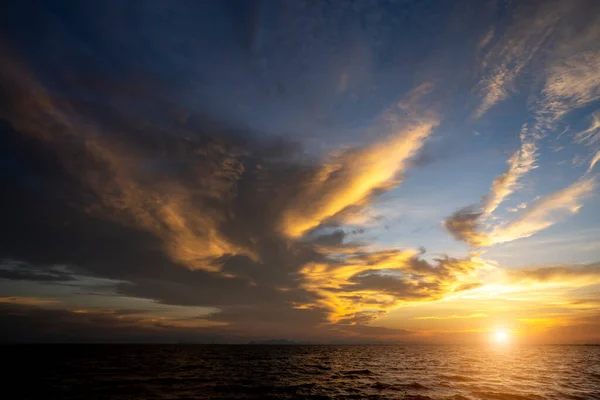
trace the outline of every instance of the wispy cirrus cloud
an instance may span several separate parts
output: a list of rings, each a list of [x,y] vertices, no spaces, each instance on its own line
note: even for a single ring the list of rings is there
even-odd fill
[[[480,104],[473,113],[473,118],[480,118],[491,108],[508,97],[512,92],[516,91],[515,81],[553,34],[557,24],[561,18],[571,7],[567,1],[556,1],[551,4],[534,6],[524,4],[517,6],[514,11],[514,22],[502,33],[496,32],[501,39],[490,45],[490,43],[494,37],[487,33],[481,41],[487,45],[479,47],[484,51],[481,63],[481,77],[475,88],[482,100]]]
[[[567,214],[575,212],[581,205],[581,200],[589,195],[596,188],[593,180],[583,179],[540,200],[514,220],[490,224],[485,222],[509,196],[520,187],[518,181],[537,166],[539,142],[556,129],[558,123],[571,111],[590,105],[600,98],[600,53],[595,49],[600,33],[594,18],[586,20],[581,12],[585,8],[578,2],[556,1],[530,8],[526,5],[515,9],[515,23],[506,31],[506,39],[490,47],[484,58],[484,69],[490,60],[497,60],[482,82],[484,99],[474,115],[479,118],[493,105],[505,98],[514,80],[532,60],[535,52],[544,52],[543,63],[537,66],[545,70],[542,87],[539,93],[533,94],[530,106],[533,113],[533,123],[523,125],[520,133],[521,147],[509,158],[507,171],[495,178],[488,194],[484,196],[479,203],[459,210],[443,222],[446,229],[458,240],[464,241],[474,247],[483,247],[527,237],[554,224]],[[593,113],[590,127],[574,136],[575,140],[589,145],[595,141],[596,115]],[[573,37],[570,26],[576,20],[582,20],[582,34]],[[593,149],[588,173],[600,158],[599,149]]]
[[[536,167],[537,149],[535,142],[530,139],[524,130],[521,134],[521,146],[507,161],[508,167],[506,171],[494,179],[490,192],[486,195],[482,201],[482,212],[484,218],[492,214],[502,203],[511,194],[519,187],[519,180]]]
[[[484,318],[488,317],[488,315],[484,313],[472,313],[474,314],[461,315],[457,315],[455,314],[447,316],[424,316],[416,317],[413,319],[420,320],[436,320],[459,319],[467,319],[480,318]]]
[[[489,245],[489,236],[484,232],[486,221],[509,196],[516,190],[520,188],[519,180],[536,167],[537,155],[537,146],[535,142],[528,134],[526,125],[521,131],[521,146],[507,161],[508,166],[505,172],[494,179],[489,192],[481,198],[479,204],[469,206],[457,211],[443,222],[444,227],[458,240],[464,241],[475,248]]]
[[[594,154],[592,158],[590,161],[588,172],[591,172],[596,164],[600,161],[600,150],[598,150],[595,155]]]
[[[481,223],[482,212],[472,208],[459,210],[444,222],[444,226],[456,239],[464,241],[474,247],[486,247],[528,237],[555,224],[571,214],[577,213],[582,206],[584,199],[592,195],[597,186],[595,178],[583,178],[562,189],[543,197],[520,212],[514,220],[487,229]]]
[[[553,225],[562,219],[567,215],[577,213],[583,204],[583,200],[593,194],[597,186],[595,179],[591,178],[584,178],[565,188],[546,196],[534,203],[520,214],[517,219],[508,223],[507,225],[498,227],[492,231],[488,240],[490,244],[494,244],[507,242],[530,236]]]
[[[590,117],[590,126],[586,129],[575,134],[575,138],[578,142],[585,143],[591,145],[597,144],[600,140],[600,110],[593,113]]]
[[[571,1],[557,0],[534,5],[520,4],[514,10],[514,23],[507,28],[503,39],[488,48],[483,57],[482,68],[482,78],[478,84],[483,100],[474,113],[475,118],[481,117],[494,105],[507,98],[510,92],[514,90],[514,82],[530,63],[535,62],[538,69],[544,71],[542,91],[533,94],[530,106],[536,115],[536,123],[532,133],[536,136],[541,137],[551,130],[556,122],[573,109],[577,109],[597,100],[600,93],[600,72],[599,68],[600,54],[596,48],[596,44],[600,36],[596,17],[589,18],[584,12],[590,4],[583,1]],[[573,35],[572,24],[581,24],[581,32]]]
[[[541,94],[540,106],[537,112],[539,118],[549,126],[572,110],[585,106],[600,99],[600,50],[585,50],[563,60],[557,60],[554,65],[550,67],[547,79]],[[600,39],[600,29],[593,29],[595,40]],[[582,136],[575,135],[577,140],[582,140]]]
[[[529,283],[533,282],[546,283],[560,283],[566,286],[574,287],[576,282],[578,286],[584,285],[585,286],[600,283],[600,264],[594,262],[593,264],[577,265],[566,265],[548,266],[536,268],[525,268],[505,270],[504,274],[509,283]]]
[[[595,166],[600,160],[600,111],[595,111],[590,117],[590,124],[588,128],[575,134],[575,140],[580,143],[582,143],[592,149],[592,153],[587,172],[591,172]]]

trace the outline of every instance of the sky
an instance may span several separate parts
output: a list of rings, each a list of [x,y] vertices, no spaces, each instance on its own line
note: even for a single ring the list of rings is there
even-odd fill
[[[281,339],[314,343],[481,343],[501,333],[518,343],[600,343],[600,2],[594,0],[352,1],[10,1],[0,19],[0,342],[246,342],[250,340]]]

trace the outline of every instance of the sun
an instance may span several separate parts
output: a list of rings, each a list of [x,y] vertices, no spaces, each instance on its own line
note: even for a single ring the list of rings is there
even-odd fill
[[[504,330],[499,330],[494,332],[493,337],[494,341],[499,344],[503,344],[508,343],[510,339],[510,333]]]

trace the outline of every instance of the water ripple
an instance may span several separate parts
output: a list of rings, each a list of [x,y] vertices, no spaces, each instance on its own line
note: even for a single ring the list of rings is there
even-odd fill
[[[108,399],[131,400],[236,399],[295,399],[334,400],[338,399],[473,400],[600,400],[600,347],[586,346],[549,346],[506,349],[502,351],[483,347],[449,346],[234,346],[83,345],[79,346],[17,346],[5,348],[7,365],[13,366],[7,382],[18,382],[17,377],[27,376],[36,385],[20,385],[11,399]]]

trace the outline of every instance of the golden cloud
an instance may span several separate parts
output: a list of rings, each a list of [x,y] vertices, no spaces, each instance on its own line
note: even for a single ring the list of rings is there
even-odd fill
[[[484,313],[475,313],[471,314],[465,315],[460,315],[438,316],[424,316],[416,317],[413,319],[420,320],[436,320],[459,319],[467,319],[480,318],[484,318],[488,317],[488,315]]]
[[[386,311],[399,307],[403,304],[416,301],[434,301],[464,291],[474,289],[480,285],[476,272],[485,265],[480,259],[475,256],[463,259],[441,258],[431,263],[419,258],[420,251],[412,250],[387,250],[383,251],[351,255],[328,263],[312,263],[305,266],[300,272],[302,276],[304,288],[317,294],[320,299],[317,303],[302,307],[323,307],[329,310],[329,321],[333,323],[344,321],[351,321],[365,313],[375,313],[375,317]]]
[[[360,149],[335,154],[315,173],[313,177],[302,189],[298,197],[283,213],[280,226],[281,231],[289,237],[296,238],[342,212],[348,207],[365,204],[374,191],[386,189],[399,184],[399,174],[407,168],[409,159],[422,147],[424,139],[430,135],[432,129],[438,124],[434,120],[405,128],[388,139]]]
[[[14,296],[9,297],[0,297],[0,304],[4,303],[8,304],[27,305],[34,305],[38,306],[49,305],[55,305],[61,303],[57,299],[45,298],[32,297]]]

